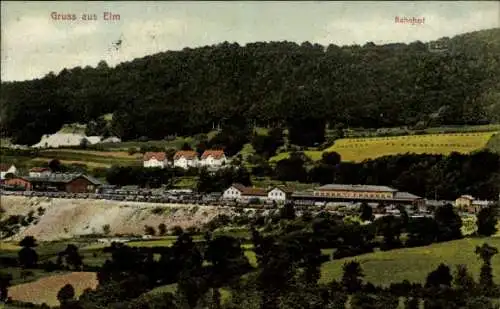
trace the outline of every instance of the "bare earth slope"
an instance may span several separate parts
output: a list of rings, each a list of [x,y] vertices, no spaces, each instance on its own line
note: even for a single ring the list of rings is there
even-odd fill
[[[25,236],[31,235],[40,240],[54,240],[64,238],[69,238],[80,235],[102,233],[104,225],[109,224],[111,234],[143,234],[145,225],[156,227],[163,222],[169,229],[177,225],[186,228],[192,226],[200,226],[220,214],[231,215],[235,213],[230,208],[224,207],[163,204],[101,200],[69,199],[11,196],[0,196],[1,207],[6,211],[4,217],[11,215],[27,215],[32,209],[36,215],[38,207],[43,207],[46,211],[39,219],[37,223],[21,229],[12,239],[18,240]]]

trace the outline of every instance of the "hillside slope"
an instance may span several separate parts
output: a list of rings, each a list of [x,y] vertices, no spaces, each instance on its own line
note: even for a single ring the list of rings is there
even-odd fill
[[[109,225],[111,234],[143,234],[145,224],[156,228],[160,223],[164,223],[169,229],[177,225],[185,228],[193,226],[200,226],[220,214],[233,215],[233,210],[224,207],[177,205],[99,200],[43,198],[39,197],[1,196],[0,203],[5,211],[4,218],[13,215],[26,215],[31,211],[37,212],[39,207],[45,208],[45,212],[39,219],[38,223],[32,224],[26,228],[19,231],[12,239],[17,240],[21,239],[25,236],[31,235],[40,240],[54,240],[64,238],[69,238],[80,235],[102,233],[104,225]]]
[[[98,117],[113,112],[110,128],[111,132],[124,140],[144,138],[161,139],[173,135],[190,135],[211,130],[217,124],[225,125],[232,120],[241,123],[243,119],[262,126],[282,124],[303,128],[312,123],[344,124],[349,127],[374,128],[407,125],[455,125],[488,123],[499,117],[492,111],[499,110],[495,100],[500,88],[500,46],[495,43],[500,35],[500,28],[480,31],[447,39],[451,50],[433,53],[425,43],[375,45],[371,42],[361,46],[323,46],[306,42],[299,44],[291,42],[257,42],[244,45],[225,42],[218,45],[164,52],[138,59],[110,68],[103,61],[96,67],[65,69],[57,74],[50,74],[39,80],[1,84],[1,102],[5,102],[0,127],[3,134],[12,137],[15,144],[33,144],[39,141],[42,134],[54,133],[65,123],[103,123]]]

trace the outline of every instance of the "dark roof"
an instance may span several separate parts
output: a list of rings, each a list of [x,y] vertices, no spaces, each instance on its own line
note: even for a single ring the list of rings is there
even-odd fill
[[[365,191],[378,192],[397,192],[397,190],[393,188],[387,186],[365,185],[361,185],[355,184],[357,185],[343,184],[328,184],[320,187],[315,190],[328,190],[335,191],[333,190],[344,191],[360,191],[367,192]]]
[[[422,198],[416,195],[406,192],[396,192],[394,196],[394,200],[413,200],[422,199]]]
[[[275,187],[271,187],[268,191],[269,192],[275,189],[278,189],[288,194],[290,194],[294,193],[294,190],[291,188],[280,186],[273,186]]]
[[[242,196],[267,196],[267,190],[262,188],[247,187],[241,184],[237,183],[236,183],[232,185],[232,187],[240,191]]]
[[[67,183],[71,182],[80,177],[82,177],[86,179],[90,182],[96,185],[100,185],[101,183],[100,181],[93,177],[88,175],[82,174],[59,173],[52,173],[52,174],[40,177],[27,177],[23,178],[33,183],[38,182],[61,183]]]

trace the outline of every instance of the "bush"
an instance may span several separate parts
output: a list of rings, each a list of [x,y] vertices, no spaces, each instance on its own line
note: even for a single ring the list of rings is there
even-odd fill
[[[174,226],[172,229],[172,235],[177,236],[181,235],[184,231],[183,230],[180,226]]]
[[[152,236],[156,235],[156,230],[152,227],[147,225],[144,227],[144,231],[146,235],[148,235]]]

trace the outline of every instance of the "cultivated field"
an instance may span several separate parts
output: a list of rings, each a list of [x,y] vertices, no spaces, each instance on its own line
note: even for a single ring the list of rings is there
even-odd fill
[[[314,160],[320,160],[323,152],[331,152],[335,151],[341,155],[343,161],[360,162],[367,159],[373,159],[381,156],[402,154],[406,153],[427,154],[440,154],[447,155],[453,152],[468,153],[485,148],[488,142],[497,132],[478,132],[476,133],[463,133],[433,134],[413,135],[386,137],[360,138],[346,138],[335,141],[334,145],[322,151],[304,151],[305,154]],[[289,153],[284,152],[270,159],[274,162],[288,157]]]
[[[94,289],[98,283],[96,274],[92,272],[74,272],[70,273],[45,277],[33,282],[13,286],[9,288],[9,295],[14,300],[30,302],[37,304],[45,303],[50,306],[58,306],[57,294],[62,287],[67,284],[71,284],[75,288],[75,293],[78,297],[84,290],[88,288]]]

